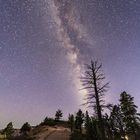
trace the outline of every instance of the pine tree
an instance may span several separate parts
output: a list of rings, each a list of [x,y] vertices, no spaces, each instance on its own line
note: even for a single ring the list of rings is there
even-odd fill
[[[114,139],[116,139],[118,137],[120,139],[122,135],[124,138],[125,133],[124,130],[123,115],[122,113],[119,105],[114,105],[111,112],[110,117],[110,124],[113,134]]]
[[[30,124],[27,122],[25,123],[24,123],[20,130],[22,134],[27,135],[28,133],[29,131],[30,133],[31,128]]]
[[[97,139],[96,135],[97,136],[96,130],[97,132],[96,128],[96,124],[93,123],[93,119],[89,116],[88,111],[86,111],[85,118],[85,125],[86,135],[86,139],[89,140],[96,140],[94,139],[98,140]]]
[[[14,132],[14,130],[12,122],[8,123],[6,127],[3,131],[4,135],[5,133],[8,138],[11,137]]]
[[[109,140],[113,140],[113,134],[111,125],[110,116],[107,114],[106,113],[103,117],[104,124],[105,128],[105,133],[108,139]]]
[[[69,114],[68,121],[70,125],[71,131],[72,133],[74,129],[74,124],[75,120],[74,119],[74,115],[73,114]]]
[[[85,118],[85,125],[86,133],[88,134],[90,130],[89,131],[90,127],[91,120],[89,116],[88,111],[86,111]]]
[[[55,116],[55,120],[57,121],[61,121],[60,120],[63,116],[63,114],[61,110],[59,108],[56,112]]]
[[[80,110],[76,113],[75,122],[75,124],[76,130],[77,128],[80,132],[81,134],[82,130],[82,125],[84,121],[84,115],[82,111],[83,110],[78,109]]]
[[[123,114],[123,121],[125,125],[124,126],[125,132],[128,134],[134,134],[135,138],[135,140],[137,139],[136,133],[137,133],[139,127],[139,123],[140,119],[139,114],[137,112],[137,107],[134,103],[134,97],[132,97],[129,93],[128,95],[125,91],[121,93],[120,96],[120,104],[121,110]]]

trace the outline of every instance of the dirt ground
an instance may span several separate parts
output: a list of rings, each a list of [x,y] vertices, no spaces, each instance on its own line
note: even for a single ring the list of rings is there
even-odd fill
[[[36,134],[36,139],[34,140],[69,140],[70,132],[70,130],[66,128],[61,127],[51,128],[52,127],[48,128],[47,127],[46,131],[44,131],[40,133],[37,135]]]
[[[58,129],[48,136],[45,140],[69,140],[70,131],[67,129],[63,129],[65,128],[61,129],[63,128],[59,129]]]

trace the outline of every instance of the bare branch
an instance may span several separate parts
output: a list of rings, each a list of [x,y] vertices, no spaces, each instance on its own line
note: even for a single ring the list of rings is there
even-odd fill
[[[109,83],[102,84],[102,83],[105,78],[104,74],[102,72],[101,67],[102,69],[102,64],[99,64],[98,61],[91,61],[91,64],[90,65],[86,64],[87,71],[85,71],[85,75],[84,76],[80,78],[83,86],[84,88],[81,89],[85,89],[87,90],[89,94],[87,94],[85,98],[83,99],[87,102],[82,105],[88,105],[88,107],[90,107],[94,108],[95,112],[96,112],[98,117],[101,122],[102,118],[102,113],[101,113],[103,108],[107,107],[107,108],[110,106],[106,105],[105,106],[104,93],[107,92],[109,85]]]

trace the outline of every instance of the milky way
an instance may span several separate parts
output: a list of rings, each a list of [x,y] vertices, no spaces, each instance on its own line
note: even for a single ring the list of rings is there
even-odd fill
[[[66,118],[69,113],[74,112],[79,108],[86,91],[78,90],[82,87],[79,78],[84,71],[84,64],[89,63],[91,59],[98,60],[103,63],[103,69],[108,81],[110,81],[110,88],[106,96],[107,101],[116,103],[121,91],[126,90],[135,97],[136,104],[139,105],[139,88],[140,78],[139,74],[140,68],[140,50],[139,46],[140,42],[139,38],[140,34],[140,2],[136,0],[109,0],[42,0],[0,0],[0,109],[1,113],[0,117],[1,123],[1,127],[4,127],[8,122],[13,121],[15,126],[20,127],[23,123],[27,121],[33,125],[38,123],[44,119],[47,115],[52,116],[58,108],[63,110]]]
[[[62,46],[66,51],[66,56],[68,60],[68,61],[72,67],[71,72],[71,74],[75,87],[79,90],[83,88],[79,77],[81,76],[82,68],[81,69],[82,60],[80,60],[80,50],[76,44],[76,42],[84,42],[88,44],[89,38],[88,34],[85,31],[85,29],[78,19],[77,16],[78,16],[77,13],[76,8],[73,1],[63,1],[63,2],[56,0],[50,2],[50,7],[53,19],[56,24],[56,28],[58,39],[60,42],[60,46]],[[86,90],[83,90],[79,96],[83,97],[82,94],[82,93],[86,94]],[[74,38],[73,36],[74,34]]]

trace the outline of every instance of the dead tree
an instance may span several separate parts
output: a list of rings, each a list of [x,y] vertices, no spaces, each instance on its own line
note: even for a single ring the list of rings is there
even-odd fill
[[[83,77],[81,77],[81,80],[83,84],[84,90],[85,88],[88,92],[85,99],[86,101],[85,105],[88,105],[89,107],[93,107],[94,110],[97,116],[99,123],[99,127],[101,134],[101,140],[105,140],[105,134],[103,122],[102,116],[102,112],[104,107],[108,107],[111,105],[105,105],[104,98],[104,93],[107,91],[109,83],[108,82],[104,84],[103,82],[105,78],[104,74],[102,72],[101,67],[102,69],[102,64],[98,64],[98,62],[96,61],[91,61],[91,63],[90,65],[86,65],[86,69],[85,73]]]

